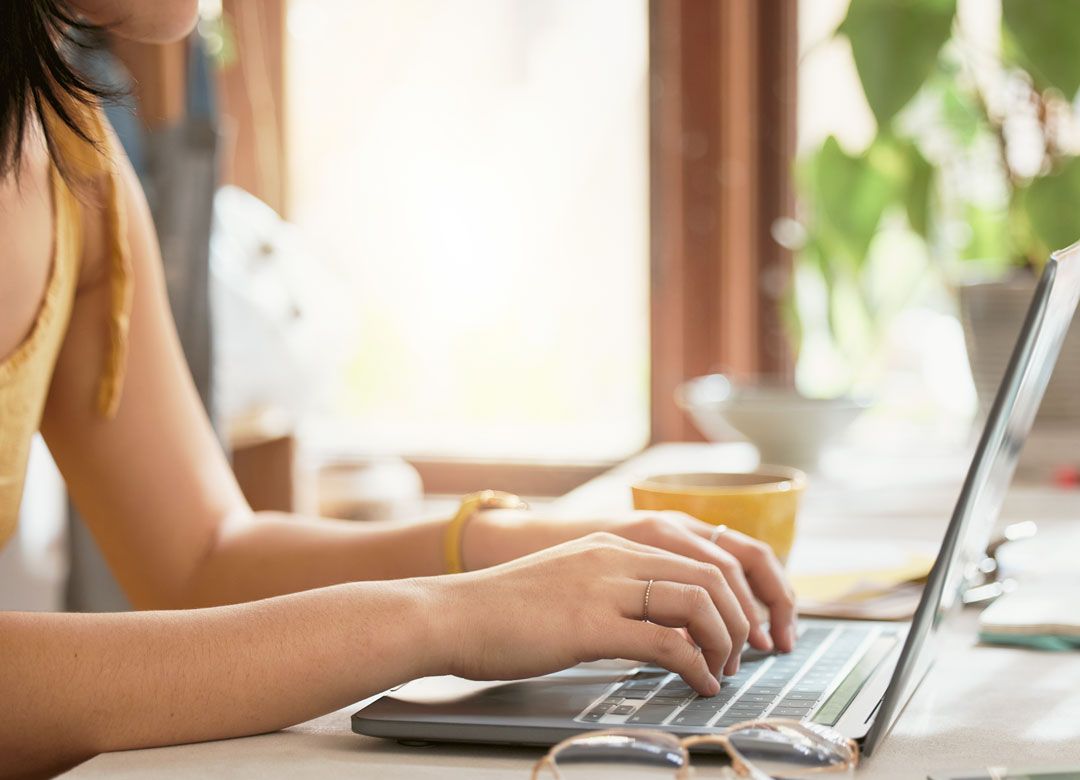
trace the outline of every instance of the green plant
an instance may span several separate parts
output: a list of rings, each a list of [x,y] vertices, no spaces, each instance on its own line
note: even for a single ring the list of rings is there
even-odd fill
[[[1073,102],[1080,84],[1080,3],[1073,0],[1002,0],[1000,32],[993,40],[975,40],[957,19],[956,0],[853,0],[835,35],[848,39],[865,98],[878,127],[868,147],[852,153],[831,136],[798,163],[796,174],[801,205],[796,287],[812,277],[823,291],[825,317],[836,352],[847,362],[848,374],[834,390],[847,390],[877,348],[889,323],[933,273],[953,282],[974,276],[997,278],[1017,268],[1037,268],[1052,249],[1068,245],[1080,237],[1080,113]],[[793,298],[788,312],[797,345],[802,338],[801,320]],[[993,12],[994,3],[970,3],[974,13]]]

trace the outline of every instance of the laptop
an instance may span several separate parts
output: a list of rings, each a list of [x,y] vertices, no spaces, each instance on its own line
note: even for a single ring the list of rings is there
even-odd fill
[[[770,716],[792,718],[828,725],[859,742],[867,756],[881,743],[934,659],[943,623],[961,601],[961,596],[989,541],[1023,444],[1029,432],[1080,297],[1080,242],[1053,254],[1042,272],[1009,364],[1000,385],[914,617],[910,623],[803,619],[793,653],[764,655],[746,652],[739,673],[723,680],[719,695],[701,698],[677,676],[659,667],[611,663],[583,665],[552,675],[516,682],[476,683],[450,678],[427,678],[396,688],[353,714],[352,727],[356,733],[411,742],[444,741],[549,745],[581,731],[619,727],[648,727],[685,736],[713,732],[740,721]]]

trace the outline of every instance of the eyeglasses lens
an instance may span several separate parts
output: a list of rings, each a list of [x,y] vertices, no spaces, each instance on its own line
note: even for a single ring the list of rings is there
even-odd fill
[[[740,729],[729,733],[730,742],[746,761],[767,776],[785,778],[820,777],[822,772],[829,772],[831,776],[854,768],[857,758],[847,740],[835,730],[811,724],[805,724],[798,728],[785,725],[772,725]]]
[[[564,780],[672,780],[685,762],[685,753],[675,738],[662,735],[598,734],[585,735],[561,748],[554,757],[558,768],[558,777]],[[551,772],[546,777],[557,777]]]

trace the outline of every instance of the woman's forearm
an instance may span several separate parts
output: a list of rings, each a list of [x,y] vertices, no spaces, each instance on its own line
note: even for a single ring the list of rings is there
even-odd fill
[[[440,671],[431,622],[431,589],[415,581],[351,584],[234,606],[190,611],[111,614],[50,614],[0,613],[0,698],[4,703],[4,728],[0,730],[0,776],[56,769],[100,752],[246,735],[278,729],[349,704],[409,679]]]
[[[364,523],[312,518],[273,512],[259,512],[224,522],[213,546],[193,570],[191,580],[168,603],[135,605],[141,607],[191,608],[243,602],[347,582],[398,579],[445,574],[442,547],[446,519],[405,523],[389,522]]]

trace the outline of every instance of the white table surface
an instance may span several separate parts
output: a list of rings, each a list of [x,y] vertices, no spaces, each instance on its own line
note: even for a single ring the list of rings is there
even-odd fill
[[[961,632],[939,658],[885,742],[857,773],[867,778],[920,778],[933,771],[1003,765],[1023,767],[1080,766],[1080,653],[1051,653],[977,645],[974,638],[975,614],[961,618]],[[452,745],[413,747],[352,734],[348,723],[353,706],[277,733],[240,739],[101,755],[73,769],[64,777],[184,777],[198,775],[244,778],[370,778],[411,780],[459,778],[524,778],[541,751],[522,748]],[[932,544],[941,537],[965,465],[960,458],[889,463],[879,458],[872,468],[865,459],[855,458],[827,464],[845,479],[818,480],[807,494],[801,518],[800,539],[863,538]],[[609,511],[629,507],[628,483],[634,477],[651,472],[693,469],[732,469],[753,466],[753,453],[737,446],[663,444],[557,501],[560,512]],[[1032,487],[1014,487],[1005,505],[1005,520],[1037,519],[1041,536],[1068,538],[1071,525],[1080,529],[1080,493]]]

